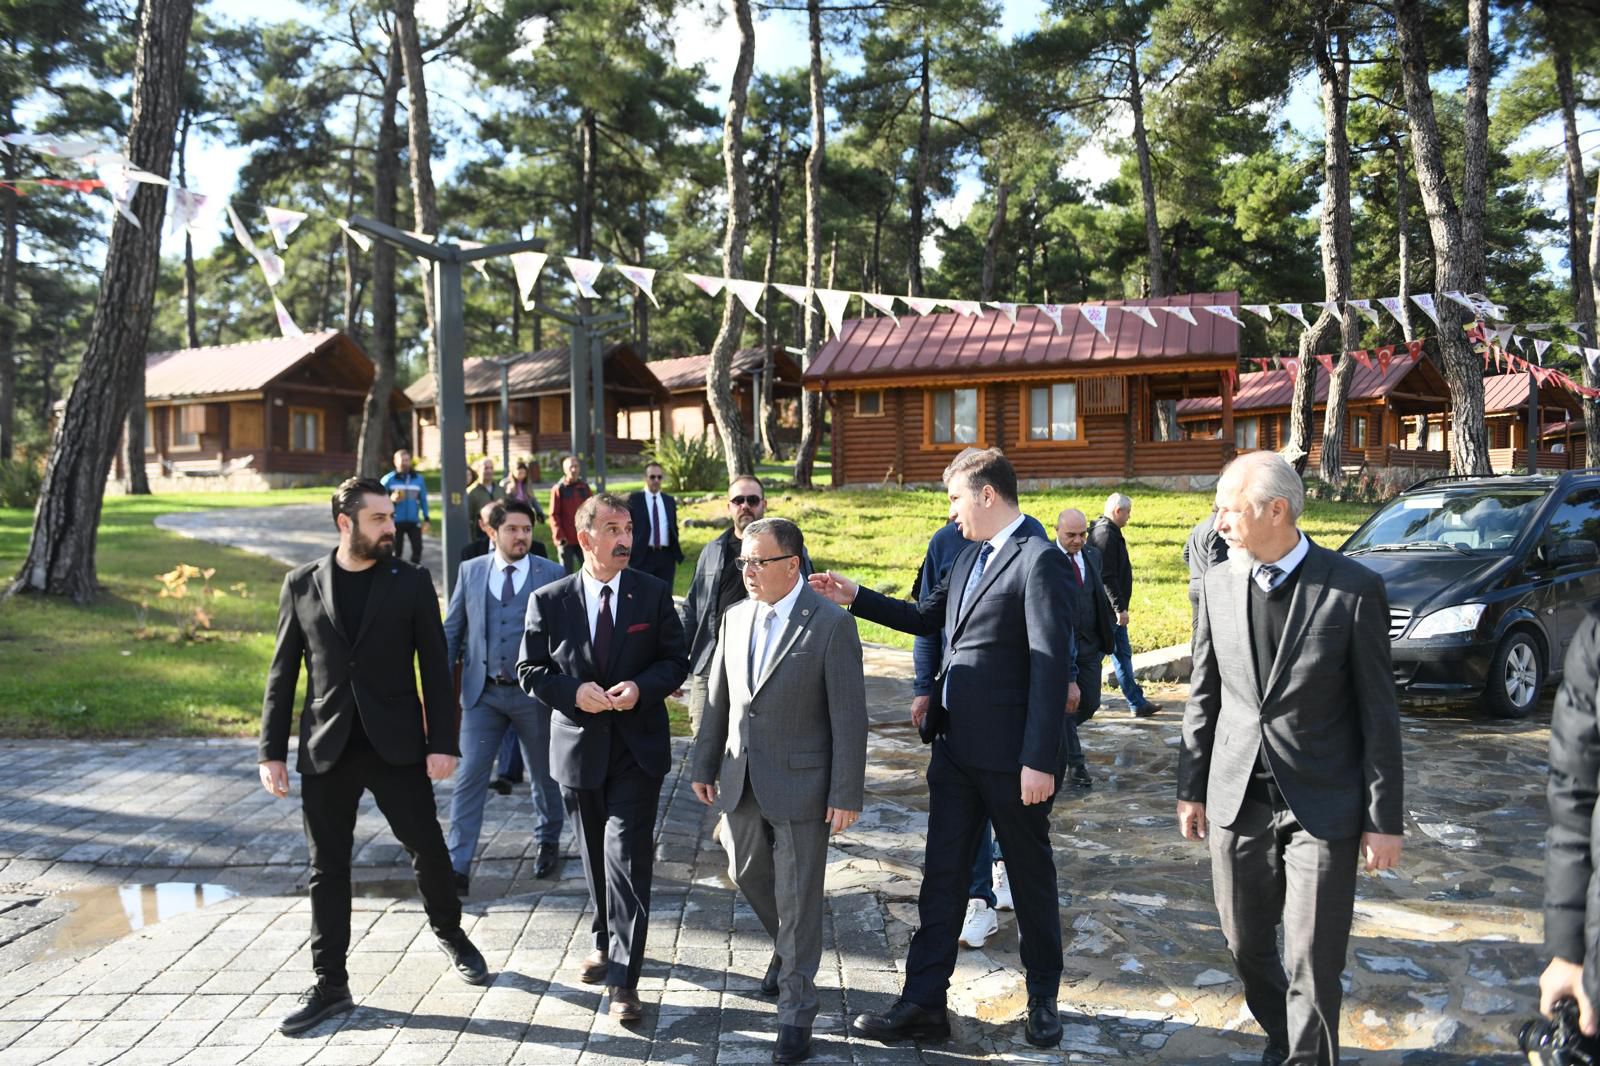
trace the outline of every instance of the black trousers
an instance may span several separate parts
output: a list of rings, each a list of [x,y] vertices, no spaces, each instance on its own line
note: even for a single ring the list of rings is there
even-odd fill
[[[1080,702],[1077,710],[1069,716],[1068,727],[1062,732],[1066,751],[1067,766],[1082,765],[1086,763],[1077,728],[1094,716],[1102,701],[1103,653],[1093,641],[1085,642],[1080,635],[1078,646],[1077,664],[1078,676],[1076,682],[1080,691]]]
[[[669,588],[673,585],[677,566],[670,551],[665,549],[655,549],[645,546],[635,547],[635,556],[630,561],[630,567],[661,579],[667,583]]]
[[[420,565],[422,550],[422,534],[420,522],[395,522],[395,529],[396,544],[395,549],[395,557],[404,560],[404,547],[408,540],[411,547],[411,561]]]
[[[594,917],[591,925],[594,947],[609,959],[606,985],[636,989],[645,956],[653,872],[654,830],[663,778],[647,774],[639,766],[618,734],[613,730],[611,759],[605,780],[597,789],[574,789],[562,786],[565,808],[576,829],[581,859]]]
[[[941,738],[934,743],[927,775],[930,801],[923,880],[918,901],[920,927],[910,942],[902,998],[930,1009],[943,1008],[958,952],[958,939],[967,906],[972,869],[985,819],[991,822],[1005,858],[1019,927],[1019,948],[1029,994],[1057,997],[1063,964],[1056,872],[1049,834],[1049,820],[1054,798],[1031,806],[1021,803],[1019,773],[981,770],[961,765],[950,755],[948,742]]]
[[[350,943],[351,867],[354,829],[361,795],[369,789],[397,839],[409,853],[430,925],[437,935],[446,935],[461,929],[461,906],[455,890],[453,871],[436,812],[433,790],[422,762],[398,767],[385,761],[376,751],[364,746],[348,753],[327,773],[302,776],[303,819],[310,852],[310,896],[312,907],[312,934],[310,944],[314,971],[323,984],[347,985],[346,958]]]
[[[566,543],[561,546],[560,553],[560,560],[567,573],[574,573],[581,569],[584,561],[581,546],[575,543]]]

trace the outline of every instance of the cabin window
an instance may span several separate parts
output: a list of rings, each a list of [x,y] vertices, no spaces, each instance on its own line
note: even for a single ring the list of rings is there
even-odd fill
[[[974,389],[955,389],[939,391],[932,394],[932,442],[937,443],[949,443],[972,444],[978,441],[978,391]]]
[[[313,409],[290,408],[290,451],[321,451],[321,440],[322,411]]]
[[[1249,449],[1254,450],[1260,448],[1259,433],[1259,419],[1254,417],[1240,419],[1236,418],[1234,422],[1235,447],[1241,450]]]
[[[855,392],[855,415],[859,417],[875,417],[883,414],[883,397],[882,390],[865,390]]]
[[[155,419],[154,408],[146,407],[144,411],[144,427],[143,432],[144,448],[147,453],[158,451],[158,443],[155,436]]]
[[[1352,420],[1352,446],[1356,448],[1364,448],[1368,446],[1368,419],[1364,416],[1354,416]]]
[[[200,437],[205,427],[205,415],[204,406],[199,404],[190,404],[172,408],[171,422],[172,430],[172,446],[176,449],[198,449],[200,445]]]
[[[1074,441],[1079,439],[1077,389],[1075,381],[1029,388],[1029,417],[1028,440],[1033,441]]]

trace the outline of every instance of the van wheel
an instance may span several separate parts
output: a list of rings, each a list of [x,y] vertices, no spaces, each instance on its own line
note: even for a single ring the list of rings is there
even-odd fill
[[[1513,631],[1504,637],[1492,659],[1483,700],[1484,709],[1494,718],[1521,719],[1531,714],[1538,704],[1544,681],[1544,671],[1538,646],[1530,635],[1522,631]]]

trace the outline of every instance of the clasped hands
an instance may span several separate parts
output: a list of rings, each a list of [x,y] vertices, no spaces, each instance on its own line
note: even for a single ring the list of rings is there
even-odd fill
[[[594,682],[584,682],[577,690],[575,701],[577,709],[586,713],[599,713],[610,710],[624,711],[634,709],[640,697],[640,689],[634,681],[623,681],[606,690]]]

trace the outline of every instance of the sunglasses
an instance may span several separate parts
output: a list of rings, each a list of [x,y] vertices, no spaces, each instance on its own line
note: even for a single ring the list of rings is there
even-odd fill
[[[747,496],[736,496],[729,498],[728,503],[732,506],[743,506],[747,505],[753,507],[763,503],[763,497],[759,495],[749,495]]]
[[[663,475],[659,474],[654,475],[646,475],[646,479],[652,481],[658,481],[663,479]]]

